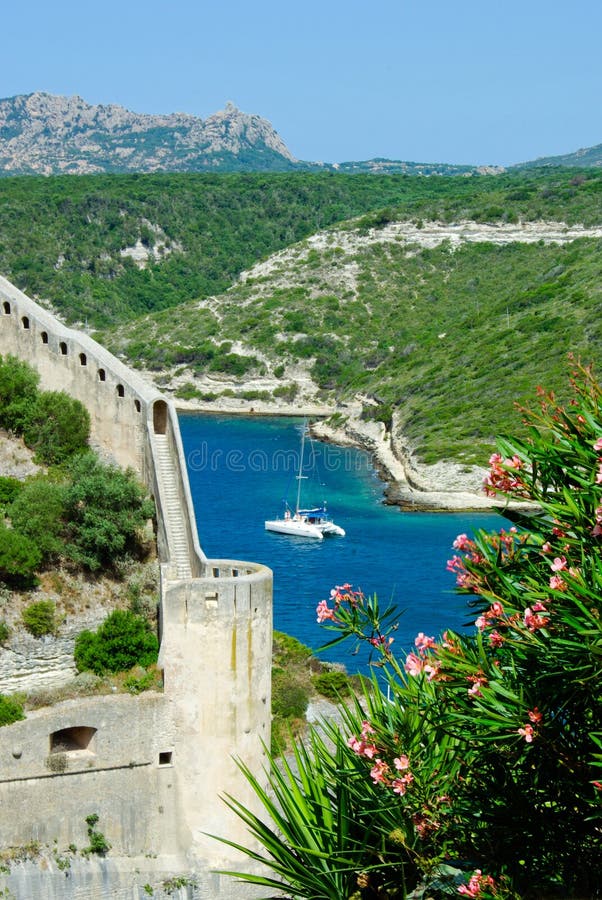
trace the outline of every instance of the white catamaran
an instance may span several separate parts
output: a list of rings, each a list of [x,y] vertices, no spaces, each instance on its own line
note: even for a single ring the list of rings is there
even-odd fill
[[[305,422],[302,431],[300,459],[298,474],[296,476],[298,482],[295,509],[293,511],[286,502],[284,517],[265,521],[265,530],[287,535],[322,539],[326,535],[334,535],[345,536],[345,530],[333,522],[328,515],[325,501],[321,506],[309,509],[301,508],[301,482],[307,478],[303,473],[306,426]]]

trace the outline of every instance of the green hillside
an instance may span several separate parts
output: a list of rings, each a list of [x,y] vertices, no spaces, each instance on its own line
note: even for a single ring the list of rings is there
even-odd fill
[[[0,183],[0,271],[30,295],[50,301],[67,320],[103,325],[225,291],[241,271],[258,261],[322,228],[364,214],[375,214],[363,221],[366,228],[386,222],[387,218],[498,221],[550,219],[589,224],[601,220],[602,172],[534,171],[496,176],[434,177],[315,174],[241,175],[119,175],[1,178]],[[142,268],[124,252],[138,244],[150,257]]]
[[[582,167],[586,168],[602,166],[602,143],[592,147],[580,149],[574,152],[555,156],[544,157],[521,164],[515,168],[540,168],[544,166]]]
[[[0,271],[28,294],[49,300],[68,321],[85,321],[98,325],[131,318],[149,311],[171,307],[187,300],[225,290],[240,272],[265,256],[328,225],[400,201],[408,189],[398,177],[310,175],[232,175],[121,175],[1,178],[0,182]],[[121,253],[139,242],[148,252],[158,248],[145,267],[140,269],[132,258]]]

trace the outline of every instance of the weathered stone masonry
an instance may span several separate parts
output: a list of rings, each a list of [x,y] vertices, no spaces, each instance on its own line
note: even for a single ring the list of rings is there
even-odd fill
[[[246,843],[248,835],[218,797],[227,792],[253,806],[252,797],[232,758],[239,757],[260,773],[264,756],[262,744],[269,744],[272,610],[272,571],[248,562],[207,559],[199,545],[176,412],[170,401],[85,334],[68,328],[4,279],[0,277],[0,352],[24,359],[39,372],[44,390],[63,390],[81,401],[90,411],[92,445],[121,465],[133,467],[151,491],[157,507],[157,534],[161,576],[160,621],[160,665],[164,674],[164,693],[86,698],[30,713],[25,721],[0,729],[0,847],[20,846],[34,840],[60,847],[87,845],[86,816],[97,813],[101,830],[113,846],[109,858],[102,863],[78,863],[69,882],[59,872],[18,872],[5,878],[10,889],[28,890],[27,900],[59,897],[112,898],[145,896],[142,886],[164,873],[195,870],[200,883],[193,896],[219,898],[252,896],[240,884],[210,873],[213,868],[240,868],[245,861],[206,834],[220,834]],[[78,891],[85,873],[87,880],[84,894]],[[26,879],[26,888],[17,886],[18,878]]]

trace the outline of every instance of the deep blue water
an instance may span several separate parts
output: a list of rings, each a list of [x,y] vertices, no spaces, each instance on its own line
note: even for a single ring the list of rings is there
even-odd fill
[[[282,514],[284,497],[294,506],[302,420],[293,418],[258,418],[180,414],[180,423],[201,545],[208,556],[252,561],[268,565],[274,572],[274,628],[294,636],[315,650],[334,636],[316,623],[315,608],[319,600],[328,598],[331,587],[348,581],[368,594],[376,593],[381,601],[393,600],[403,612],[395,641],[396,650],[409,649],[418,631],[437,636],[447,628],[458,629],[474,619],[464,597],[453,593],[454,578],[446,569],[446,562],[454,552],[451,545],[457,534],[479,528],[498,529],[503,521],[495,514],[408,513],[382,504],[383,486],[364,452],[312,442],[306,446],[306,459],[314,448],[317,475],[303,482],[303,506],[327,500],[332,518],[346,530],[346,536],[316,540],[283,536],[264,531],[264,520]],[[353,656],[351,643],[344,643],[323,653],[321,658],[344,663],[351,672],[364,667],[366,653]]]

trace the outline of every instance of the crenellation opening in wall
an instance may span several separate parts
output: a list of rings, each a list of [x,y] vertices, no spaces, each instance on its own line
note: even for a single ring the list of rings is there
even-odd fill
[[[158,766],[163,767],[173,766],[173,751],[169,750],[170,751],[159,751],[159,759]]]
[[[8,301],[4,301],[3,306],[3,311],[5,315],[10,315],[11,313],[11,305]]]
[[[29,330],[30,328],[30,322],[29,317],[25,316],[22,316],[21,321],[22,326],[24,330]]]
[[[232,577],[238,577],[239,575],[239,570],[235,568],[233,568],[232,571]]]
[[[116,389],[117,396],[122,399],[125,395],[125,389],[123,385],[124,384],[117,384]]]
[[[164,435],[167,433],[168,410],[167,403],[163,400],[158,400],[153,403],[153,429],[155,434]]]
[[[88,726],[75,726],[58,730],[50,734],[50,753],[81,753],[81,751],[94,752],[94,738],[98,729]]]
[[[59,347],[59,348],[61,355],[65,355],[65,357],[68,353],[68,348],[66,342],[60,342]]]
[[[98,370],[98,377],[99,381],[104,382],[106,381],[106,373],[104,369],[100,368]]]
[[[49,337],[47,332],[46,331],[42,331],[40,335],[42,343],[47,345],[49,342]]]
[[[87,358],[86,354],[82,352],[79,355],[80,366],[87,366]]]

